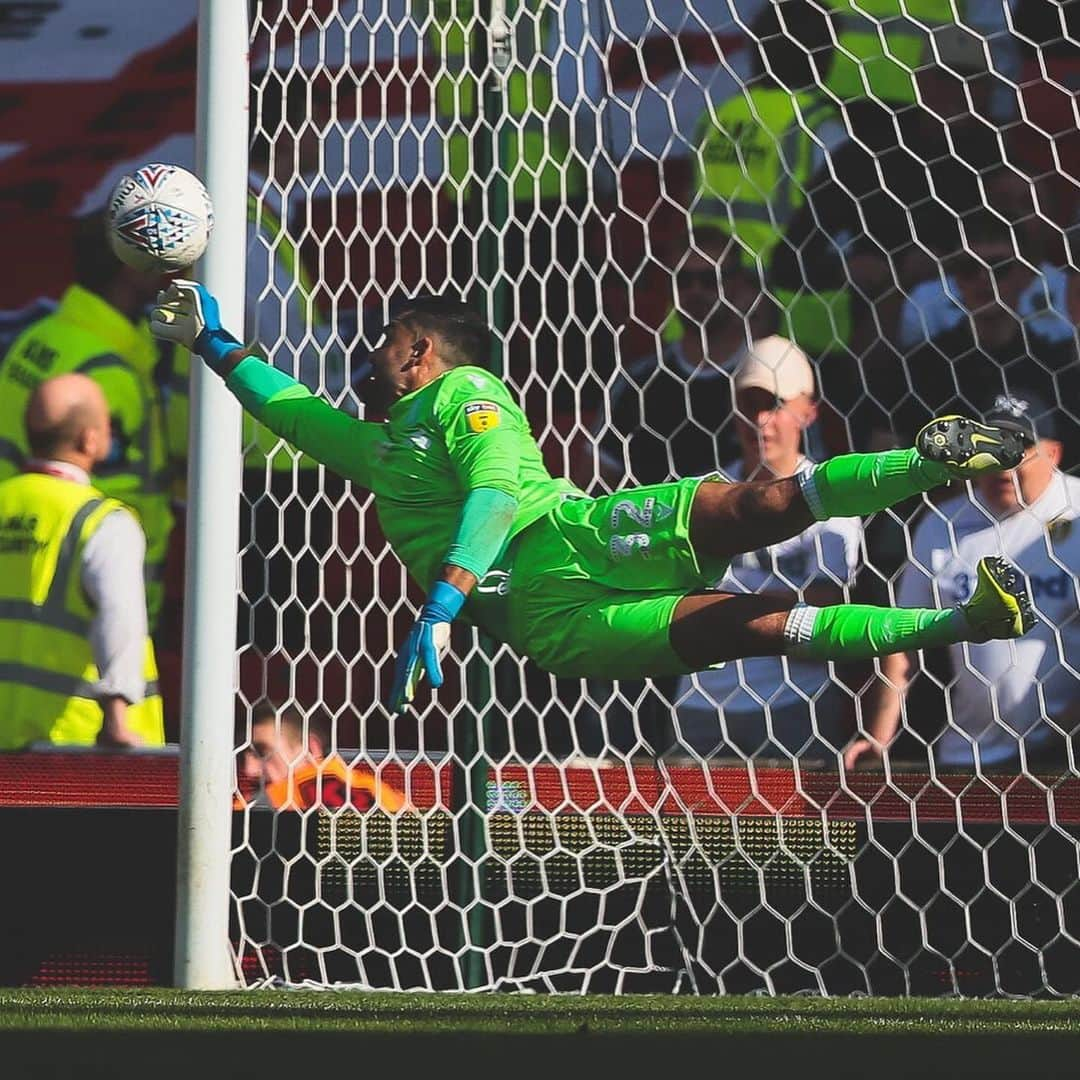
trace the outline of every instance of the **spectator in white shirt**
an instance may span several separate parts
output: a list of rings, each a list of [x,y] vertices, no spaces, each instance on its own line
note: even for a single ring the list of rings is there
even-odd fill
[[[834,691],[827,665],[778,657],[739,660],[680,680],[675,699],[680,742],[704,755],[725,754],[778,758],[797,756],[833,759],[848,737],[841,691]],[[755,342],[733,375],[741,458],[722,470],[732,482],[793,475],[813,465],[802,453],[804,432],[817,416],[814,373],[804,353],[790,341],[775,335]],[[862,527],[857,519],[834,519],[817,523],[798,536],[759,551],[738,556],[716,587],[728,592],[793,591],[812,605],[840,603],[858,563]]]
[[[900,581],[896,599],[898,607],[932,601],[941,606],[966,601],[974,582],[977,559],[1001,552],[1019,566],[1029,580],[1039,623],[1022,641],[950,646],[952,679],[947,688],[943,732],[932,740],[933,756],[938,766],[1013,770],[1030,765],[1064,766],[1070,759],[1069,737],[1080,722],[1080,624],[1077,575],[1080,571],[1080,481],[1058,470],[1062,452],[1060,417],[1032,392],[1015,388],[1009,396],[999,396],[985,416],[988,422],[1011,422],[1022,427],[1030,441],[1026,458],[1016,471],[979,479],[973,489],[930,508],[913,535],[911,560]],[[916,666],[907,654],[894,654],[880,662],[884,679],[868,709],[864,737],[855,740],[843,755],[846,767],[879,759],[888,749],[901,727],[904,697]]]

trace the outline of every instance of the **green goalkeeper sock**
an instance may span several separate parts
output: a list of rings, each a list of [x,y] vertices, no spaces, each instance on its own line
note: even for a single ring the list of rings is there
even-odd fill
[[[794,607],[785,624],[784,637],[789,643],[788,654],[805,659],[842,661],[866,659],[904,651],[951,644],[969,639],[970,627],[961,609],[885,608],[867,605],[839,605],[821,608],[801,604]]]
[[[912,496],[949,482],[952,478],[945,466],[922,457],[916,448],[870,453],[841,455],[825,461],[800,477],[801,490],[811,511],[817,520],[868,515],[889,507]]]

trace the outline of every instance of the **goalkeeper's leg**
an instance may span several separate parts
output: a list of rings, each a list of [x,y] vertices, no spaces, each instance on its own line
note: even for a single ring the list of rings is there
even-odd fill
[[[985,424],[959,417],[942,417],[920,430],[914,448],[873,453],[841,455],[818,465],[802,476],[759,483],[720,484],[703,482],[698,489],[691,512],[690,539],[696,553],[707,559],[727,559],[737,554],[761,549],[798,534],[816,520],[869,515],[955,479],[1014,468],[1022,459],[1024,448],[1020,433],[1009,428]]]
[[[900,609],[851,604],[819,608],[793,603],[790,597],[779,594],[697,594],[684,597],[676,607],[669,631],[670,646],[689,669],[700,670],[713,664],[750,656],[789,655],[821,661],[857,660],[964,641],[976,642],[1019,637],[1035,625],[1030,597],[1021,575],[1006,560],[996,557],[979,560],[976,589],[968,602],[954,609]]]

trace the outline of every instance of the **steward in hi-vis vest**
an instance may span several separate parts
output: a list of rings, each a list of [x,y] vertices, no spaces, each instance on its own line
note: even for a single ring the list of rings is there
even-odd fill
[[[806,279],[798,289],[772,279],[770,272],[774,251],[784,243],[787,227],[811,197],[812,187],[830,152],[849,138],[837,108],[815,85],[828,63],[827,25],[823,17],[797,22],[789,12],[790,23],[779,24],[775,8],[769,7],[754,24],[753,37],[760,44],[757,68],[740,91],[709,109],[699,121],[696,140],[694,187],[689,205],[694,229],[717,229],[735,237],[743,247],[746,260],[760,267],[784,314],[787,334],[810,352],[821,353],[837,340],[845,341],[850,329],[850,310],[842,273],[822,282],[818,261],[802,270]]]
[[[173,524],[163,404],[154,376],[160,354],[141,314],[161,283],[159,277],[123,266],[108,250],[99,214],[81,221],[76,238],[76,282],[65,291],[55,312],[25,328],[0,361],[0,480],[17,474],[28,452],[22,418],[32,391],[47,378],[71,372],[86,374],[103,388],[113,429],[111,455],[97,467],[96,484],[104,494],[120,500],[135,512],[146,535],[146,593],[152,626],[160,606],[164,561]]]
[[[699,120],[696,163],[698,197],[693,207],[694,225],[719,229],[738,238],[749,253],[767,262],[774,247],[782,240],[786,225],[804,204],[811,178],[824,159],[824,150],[844,140],[843,129],[836,110],[819,95],[808,91],[794,94],[774,84],[764,83],[750,87],[714,107]]]
[[[86,376],[68,375],[46,381],[32,394],[26,415],[32,449],[23,472],[0,483],[0,750],[18,749],[39,741],[67,744],[161,745],[164,741],[162,702],[158,693],[155,657],[148,633],[141,567],[146,542],[129,509],[90,485],[88,469],[108,452],[110,418],[100,389]]]
[[[866,97],[892,107],[911,105],[917,102],[914,74],[925,62],[927,37],[935,28],[957,24],[952,4],[944,0],[825,0],[836,35],[837,44],[824,85],[829,94],[842,103]],[[959,0],[956,13],[962,18],[966,5]]]

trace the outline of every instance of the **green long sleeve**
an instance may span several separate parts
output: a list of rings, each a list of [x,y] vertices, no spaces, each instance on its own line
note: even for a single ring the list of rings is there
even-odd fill
[[[226,385],[248,412],[269,429],[334,472],[367,488],[372,487],[372,456],[381,437],[383,425],[358,420],[311,393],[302,383],[257,357],[251,356],[242,360],[225,379]]]

